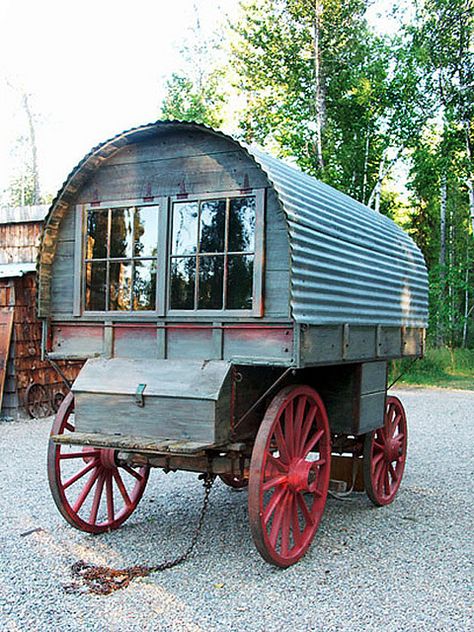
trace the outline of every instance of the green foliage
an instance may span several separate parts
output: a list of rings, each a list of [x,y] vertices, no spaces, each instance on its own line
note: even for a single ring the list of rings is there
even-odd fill
[[[219,82],[217,73],[207,77],[204,86],[196,86],[189,77],[173,74],[166,84],[167,93],[162,103],[161,116],[164,119],[188,121],[192,121],[213,127],[218,128],[222,125],[223,119],[221,111],[224,97],[218,90]]]
[[[428,349],[424,358],[413,363],[411,359],[396,360],[391,363],[389,378],[389,384],[403,373],[403,376],[397,384],[405,384],[441,386],[474,390],[474,349],[453,349],[444,347],[436,349]]]
[[[407,64],[395,59],[395,53],[402,53],[400,42],[376,35],[370,30],[365,19],[366,2],[358,0],[321,0],[319,21],[316,12],[316,4],[300,0],[254,0],[244,4],[244,16],[234,27],[233,55],[231,61],[238,78],[238,89],[246,95],[247,103],[241,122],[244,138],[278,150],[279,155],[295,157],[300,167],[366,203],[376,183],[382,157],[389,146],[395,145],[418,124],[416,79],[408,75]],[[322,88],[321,103],[323,168],[318,164],[316,148],[318,116],[315,89],[316,73],[315,69],[316,55],[320,64]],[[319,46],[315,37],[315,27],[319,27]]]

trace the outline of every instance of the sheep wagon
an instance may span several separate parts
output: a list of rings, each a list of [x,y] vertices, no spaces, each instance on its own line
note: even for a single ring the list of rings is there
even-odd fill
[[[131,515],[145,490],[150,468],[191,471],[219,478],[230,487],[248,487],[249,521],[256,548],[267,561],[283,568],[297,562],[308,549],[322,516],[331,479],[365,491],[376,506],[391,503],[399,487],[406,459],[407,425],[402,402],[387,393],[387,360],[422,355],[427,317],[427,276],[423,257],[411,239],[391,220],[279,160],[202,125],[164,121],[129,130],[95,147],[72,171],[52,204],[44,225],[39,259],[38,310],[42,322],[45,358],[86,361],[54,420],[49,447],[49,481],[58,510],[73,527],[95,534],[117,528]]]

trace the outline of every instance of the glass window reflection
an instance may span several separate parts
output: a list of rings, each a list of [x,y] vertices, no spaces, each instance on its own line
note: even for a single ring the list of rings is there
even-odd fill
[[[96,210],[87,212],[86,243],[86,259],[101,259],[107,257],[107,242],[108,220],[108,210]]]
[[[136,208],[134,214],[134,251],[133,253],[135,257],[156,257],[157,251],[158,225],[158,220],[159,206],[150,206],[148,207]]]
[[[198,202],[183,202],[173,204],[173,218],[172,241],[172,254],[178,254],[180,255],[196,253],[197,242]]]
[[[224,256],[203,256],[199,258],[199,286],[198,309],[222,309],[223,305],[223,285],[224,263]]]
[[[242,198],[235,198],[230,201],[229,232],[229,241],[228,248],[229,252],[253,252],[255,245],[255,197],[246,197]]]
[[[229,255],[228,260],[227,293],[226,309],[252,309],[253,285],[254,255]]]
[[[132,245],[133,225],[132,221],[133,213],[133,209],[112,209],[112,217],[110,237],[110,258],[128,258],[132,256]]]
[[[85,309],[92,311],[104,311],[106,308],[106,262],[91,262],[86,265],[85,274]]]
[[[131,262],[111,262],[109,270],[109,310],[128,311],[131,307],[131,291],[132,269]]]
[[[224,251],[225,224],[226,220],[226,200],[211,200],[202,203],[200,213],[200,236],[199,251],[203,253],[219,253]]]
[[[183,257],[181,258],[173,258],[171,262],[170,305],[171,309],[184,309],[188,310],[194,308],[195,272],[196,259],[193,257]]]
[[[136,261],[134,265],[133,285],[132,289],[133,295],[133,310],[154,310],[156,303],[156,261],[152,260],[148,261]]]

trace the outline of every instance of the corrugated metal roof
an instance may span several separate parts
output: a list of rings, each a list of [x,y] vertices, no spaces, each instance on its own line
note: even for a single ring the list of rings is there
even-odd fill
[[[249,147],[222,133],[202,125],[176,121],[160,121],[126,131],[92,149],[69,175],[51,207],[44,229],[47,238],[43,240],[40,262],[41,284],[38,303],[40,315],[46,315],[49,302],[49,268],[52,260],[51,244],[55,239],[61,220],[77,190],[104,161],[122,147],[154,136],[164,130],[177,129],[195,129],[208,132],[226,139],[245,151],[264,171],[275,190],[287,220],[291,253],[291,291],[290,302],[294,319],[298,322],[312,324],[357,324],[423,327],[427,325],[428,306],[427,295],[427,273],[422,254],[409,236],[390,219],[372,210],[333,188],[254,147]]]
[[[48,210],[49,208],[47,204],[43,204],[39,205],[22,206],[10,207],[0,207],[0,224],[20,223],[37,222],[42,222],[48,214]]]
[[[16,263],[0,264],[0,278],[11,278],[20,277],[27,273],[35,271],[36,267],[36,262],[31,262],[29,263]]]
[[[335,324],[342,323],[426,327],[428,314],[428,286],[426,266],[422,254],[409,236],[391,220],[316,179],[255,148],[248,148],[251,154],[266,173],[277,192],[288,221],[291,251],[291,302],[294,319],[298,322],[312,324]]]

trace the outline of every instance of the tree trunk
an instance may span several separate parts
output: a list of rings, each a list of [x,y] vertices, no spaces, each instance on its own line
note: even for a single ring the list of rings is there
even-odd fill
[[[37,156],[37,149],[35,131],[32,113],[31,111],[27,94],[23,92],[23,105],[27,118],[29,128],[29,132],[31,149],[33,183],[33,204],[40,204],[40,193],[39,180]]]
[[[369,150],[370,148],[370,125],[367,126],[366,138],[365,153],[364,157],[363,178],[361,196],[361,201],[364,205],[365,202],[368,174]]]
[[[441,274],[444,281],[445,274],[446,252],[446,210],[447,188],[446,175],[444,172],[441,176],[440,189],[440,245],[439,262],[441,269]]]
[[[314,87],[315,97],[316,146],[317,162],[319,171],[323,173],[324,167],[324,162],[322,150],[322,135],[324,110],[323,99],[321,75],[320,52],[320,31],[322,4],[322,0],[315,0],[314,9],[314,73],[315,89]]]
[[[464,126],[466,138],[466,147],[468,162],[471,168],[468,170],[466,183],[468,188],[469,202],[470,216],[473,233],[474,235],[474,176],[472,172],[473,157],[473,153],[470,138],[470,123],[469,119],[464,121]]]
[[[440,184],[440,250],[439,254],[440,282],[440,295],[439,299],[441,303],[445,296],[445,284],[446,272],[445,268],[446,264],[446,210],[447,188],[446,174],[442,172]],[[438,316],[437,319],[437,340],[438,346],[442,346],[444,342],[443,319]]]

